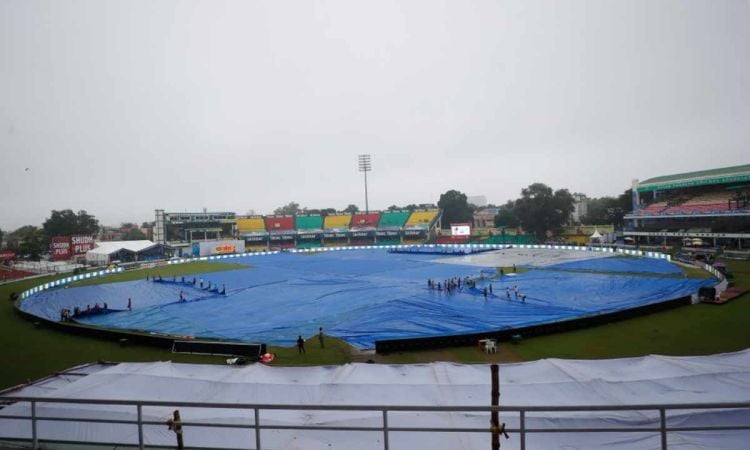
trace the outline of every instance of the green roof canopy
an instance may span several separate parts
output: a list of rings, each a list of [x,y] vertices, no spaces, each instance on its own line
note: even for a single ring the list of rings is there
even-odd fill
[[[690,187],[708,185],[750,181],[750,164],[738,166],[685,173],[651,178],[639,183],[638,192],[642,192]]]

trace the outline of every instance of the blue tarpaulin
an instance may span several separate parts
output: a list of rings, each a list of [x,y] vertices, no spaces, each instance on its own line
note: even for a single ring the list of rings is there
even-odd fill
[[[475,290],[465,288],[451,294],[427,288],[428,277],[440,282],[451,277],[479,276],[494,272],[494,267],[469,266],[434,262],[436,255],[389,253],[383,250],[357,250],[308,254],[287,253],[233,259],[253,266],[245,269],[186,276],[188,283],[172,282],[171,276],[162,283],[144,280],[48,290],[26,299],[21,306],[24,311],[58,321],[61,309],[107,303],[112,313],[81,318],[82,322],[103,327],[284,345],[292,345],[298,335],[311,336],[322,326],[327,334],[341,338],[359,348],[373,348],[375,340],[471,333],[545,323],[622,310],[690,295],[701,286],[715,284],[715,279],[690,279],[671,275],[682,271],[667,261],[630,258],[602,258],[563,264],[538,270],[479,281]],[[226,295],[199,289],[200,280],[206,285],[226,287]],[[614,272],[606,274],[569,272],[570,268],[584,270]],[[493,291],[485,301],[482,289],[491,285]],[[525,303],[516,298],[514,286],[526,297]],[[126,310],[129,297],[132,302],[132,311]],[[181,291],[186,301],[180,302]]]

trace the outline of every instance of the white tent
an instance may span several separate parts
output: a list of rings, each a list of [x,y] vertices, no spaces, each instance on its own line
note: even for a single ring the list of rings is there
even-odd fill
[[[88,264],[97,265],[109,264],[111,261],[111,256],[119,253],[125,251],[137,253],[159,245],[149,240],[134,240],[132,241],[105,241],[97,242],[95,248],[86,252],[86,260]]]
[[[441,363],[410,365],[353,364],[324,367],[270,367],[258,364],[243,367],[162,363],[126,363],[92,369],[87,376],[59,376],[9,395],[43,396],[67,399],[75,398],[301,405],[392,405],[487,406],[490,402],[490,366]],[[742,352],[698,357],[673,357],[659,356],[593,361],[549,359],[534,362],[500,365],[501,404],[521,406],[671,404],[719,402],[750,402],[750,349]],[[659,427],[659,414],[655,411],[588,412],[565,413],[539,412],[526,415],[527,428],[622,427],[623,432],[573,433],[532,433],[527,436],[527,449],[575,448],[580,449],[659,449],[661,444],[659,433],[625,431],[637,427]],[[261,434],[263,449],[383,449],[382,431],[263,430]],[[260,424],[380,427],[382,423],[381,411],[262,410]],[[128,443],[138,443],[137,429],[134,425],[40,421],[38,428],[40,439]],[[389,436],[390,449],[488,449],[489,433],[392,432]],[[490,415],[485,412],[452,412],[448,413],[390,412],[388,425],[399,427],[473,427],[487,429]],[[750,438],[749,430],[675,431],[668,434],[669,448],[746,449]],[[255,448],[253,428],[239,429],[185,426],[184,436],[187,447]],[[37,417],[56,416],[130,420],[137,418],[135,406],[117,406],[41,403],[36,406]],[[734,425],[750,423],[750,409],[722,409],[718,410],[676,410],[667,412],[669,426]],[[253,425],[253,411],[179,406],[183,421]],[[31,429],[28,420],[0,419],[0,438],[31,438]],[[165,424],[144,427],[146,445],[174,445],[175,437]],[[175,407],[143,407],[144,419],[165,423]],[[29,403],[16,403],[2,409],[2,415],[30,414]],[[519,427],[519,414],[502,413],[501,420],[511,427]],[[505,450],[520,448],[519,434],[502,443]]]

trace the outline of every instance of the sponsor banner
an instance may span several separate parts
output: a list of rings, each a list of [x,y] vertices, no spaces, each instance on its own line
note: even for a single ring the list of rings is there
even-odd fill
[[[16,252],[13,250],[0,250],[0,262],[4,262],[11,261],[16,259]]]
[[[75,255],[79,255],[84,254],[95,247],[94,241],[94,237],[91,235],[75,235],[70,237],[72,249],[72,253]]]
[[[676,181],[664,183],[657,183],[637,187],[637,192],[645,192],[659,190],[664,190],[709,185],[742,182],[750,181],[750,175],[744,174],[740,175],[734,175],[724,176],[693,179],[682,181]]]
[[[373,230],[369,230],[365,231],[351,231],[350,234],[351,237],[360,239],[363,238],[371,238],[375,236],[375,231]]]
[[[347,233],[345,232],[325,232],[322,236],[326,239],[346,239],[347,237]]]
[[[243,237],[246,243],[268,242],[268,235],[266,234],[260,234],[256,235],[244,235]]]
[[[323,233],[299,233],[297,236],[297,240],[300,241],[312,241],[319,240],[323,237]]]
[[[241,240],[224,240],[218,241],[199,242],[199,256],[219,255],[223,255],[237,253],[241,253],[245,251],[245,241]],[[193,249],[193,253],[195,253],[195,243]]]
[[[67,260],[71,259],[73,255],[71,243],[71,237],[67,236],[56,236],[51,239],[50,249],[54,261],[60,261]]]
[[[379,237],[399,237],[401,233],[397,230],[389,231],[382,230],[378,230],[380,231],[376,231],[376,236]]]
[[[746,233],[718,233],[696,232],[647,232],[625,231],[623,235],[630,236],[647,236],[670,237],[677,237],[720,238],[750,238],[750,234]]]
[[[406,229],[408,230],[404,230],[404,236],[424,236],[428,233],[426,229]]]
[[[471,236],[471,225],[466,223],[460,223],[458,224],[451,224],[451,236]]]
[[[295,235],[291,234],[271,234],[270,237],[270,241],[275,243],[280,242],[293,242],[295,237]]]

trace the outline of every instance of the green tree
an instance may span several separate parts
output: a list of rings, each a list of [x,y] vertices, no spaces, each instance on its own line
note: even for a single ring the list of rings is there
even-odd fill
[[[516,200],[514,210],[523,229],[533,234],[540,240],[545,240],[548,232],[558,234],[563,224],[567,222],[573,210],[574,198],[567,189],[561,189],[553,192],[552,188],[542,183],[535,183],[522,190],[522,197]]]
[[[450,224],[455,223],[473,222],[473,208],[468,204],[466,195],[460,191],[454,190],[449,190],[440,196],[438,206],[442,211],[442,220],[443,228],[450,228]]]
[[[69,209],[64,210],[53,210],[49,218],[44,222],[43,227],[44,234],[48,239],[55,236],[67,236],[79,234],[85,234],[87,235],[96,234],[99,229],[98,221],[94,216],[90,215],[84,210],[79,211],[76,213]]]
[[[0,230],[0,248],[2,248],[4,233],[1,228]]]
[[[359,212],[359,208],[357,206],[353,204],[350,204],[342,211],[345,212],[353,214]]]
[[[45,251],[44,234],[40,228],[31,225],[27,225],[19,228],[8,234],[7,240],[9,249],[13,249],[23,256],[28,256],[33,259],[38,259],[41,254]]]
[[[586,225],[595,225],[612,224],[618,229],[622,228],[624,221],[624,216],[631,208],[631,200],[632,190],[628,190],[616,197],[611,197],[607,196],[590,200],[587,209],[587,214],[581,218],[581,222]]]
[[[286,205],[275,209],[274,212],[275,215],[294,215],[300,213],[301,209],[299,204],[295,202],[291,202]]]
[[[505,205],[501,206],[499,211],[494,220],[495,227],[500,228],[515,228],[520,225],[520,221],[515,211],[515,202],[510,199]]]
[[[133,240],[147,240],[148,238],[147,237],[139,228],[135,227],[136,228],[131,228],[124,234],[123,239],[124,240],[128,241]]]

